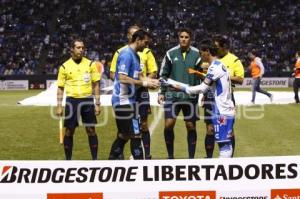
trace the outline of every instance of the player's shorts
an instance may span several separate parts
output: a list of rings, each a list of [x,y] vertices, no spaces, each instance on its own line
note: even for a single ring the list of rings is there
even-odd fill
[[[136,100],[138,108],[138,112],[141,119],[147,118],[149,114],[151,114],[150,98],[149,94],[148,89],[144,87],[141,87],[137,89],[136,94],[137,97]]]
[[[210,92],[208,92],[203,96],[204,98],[203,104],[204,112],[204,121],[206,124],[210,124],[214,123],[212,122],[212,118],[214,114],[213,115],[213,110],[214,96],[213,98],[214,93]]]
[[[140,123],[138,114],[136,110],[136,104],[131,104],[127,105],[117,105],[113,107],[115,115],[116,124],[117,124],[118,133],[129,136],[136,136],[140,135]]]
[[[215,136],[216,142],[220,143],[223,142],[227,142],[231,141],[232,133],[235,120],[234,116],[215,115],[212,120],[213,121]]]
[[[164,107],[165,119],[176,119],[178,116],[181,110],[182,110],[184,118],[184,121],[189,122],[193,122],[199,120],[199,110],[198,103],[196,102],[192,102],[188,101],[184,102],[175,102],[167,100],[166,100],[164,104]]]
[[[86,126],[95,126],[97,123],[97,119],[96,119],[94,102],[93,97],[81,98],[77,98],[67,97],[66,100],[65,112],[64,127],[72,129],[76,128],[79,124],[79,118],[81,117],[83,125]]]

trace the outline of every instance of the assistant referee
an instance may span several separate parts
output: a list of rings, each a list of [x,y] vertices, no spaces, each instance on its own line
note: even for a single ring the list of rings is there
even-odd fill
[[[66,91],[66,102],[65,111],[64,126],[66,129],[64,139],[64,148],[66,160],[72,160],[73,137],[75,129],[78,125],[79,116],[81,116],[83,125],[85,126],[88,137],[89,145],[93,161],[97,159],[98,145],[98,140],[95,128],[97,122],[96,115],[99,115],[100,111],[100,90],[99,88],[100,74],[97,70],[96,66],[94,62],[84,57],[83,56],[85,48],[84,43],[81,39],[73,39],[70,49],[71,57],[60,66],[57,81],[58,86],[57,95],[57,116],[63,116],[62,100],[64,91]]]

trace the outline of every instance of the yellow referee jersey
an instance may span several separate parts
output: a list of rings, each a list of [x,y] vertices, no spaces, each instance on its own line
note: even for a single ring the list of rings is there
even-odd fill
[[[157,66],[155,58],[153,54],[149,48],[143,48],[145,49],[141,52],[138,52],[138,54],[140,58],[140,62],[141,68],[145,77],[148,75],[146,74],[157,72]],[[117,65],[117,60],[120,53],[124,48],[128,47],[128,45],[126,45],[116,51],[114,55],[111,63],[110,72],[114,72],[115,73]]]
[[[66,95],[69,97],[80,98],[84,98],[92,95],[92,83],[96,82],[100,80],[100,74],[97,70],[96,64],[90,60],[84,57],[83,57],[80,63],[78,64],[74,62],[72,58],[69,59],[60,66],[57,81],[58,87],[64,87],[66,91]]]
[[[238,57],[237,57],[233,54],[229,52],[228,51],[227,55],[226,55],[221,59],[220,60],[227,68],[230,74],[230,76],[237,76],[243,78],[244,78],[244,68],[241,62]]]

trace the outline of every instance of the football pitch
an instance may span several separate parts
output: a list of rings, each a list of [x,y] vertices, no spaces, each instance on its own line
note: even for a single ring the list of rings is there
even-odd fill
[[[0,118],[0,160],[64,160],[63,146],[59,144],[58,129],[58,120],[52,117],[51,113],[55,112],[55,107],[20,106],[16,103],[25,98],[36,95],[42,91],[39,90],[32,90],[28,91],[0,91],[0,107],[1,111]],[[235,123],[236,145],[235,157],[273,156],[294,155],[300,155],[300,104],[289,104],[288,105],[238,106],[237,118]],[[111,107],[102,107],[102,113],[97,118],[100,124],[96,129],[99,139],[99,160],[107,160],[111,145],[116,136],[116,126]],[[152,130],[151,152],[153,159],[163,159],[167,157],[163,134],[164,116],[161,107],[152,107],[152,113],[149,119],[149,124]],[[84,129],[81,125],[76,131],[74,139],[73,160],[90,160],[90,155],[87,137]],[[175,128],[175,158],[188,158],[185,124],[182,119],[178,119]],[[205,127],[202,119],[197,124],[198,139],[196,153],[196,158],[205,158],[205,153],[204,147]],[[130,158],[129,144],[127,144],[125,152],[126,159]],[[218,156],[217,144],[214,156]]]

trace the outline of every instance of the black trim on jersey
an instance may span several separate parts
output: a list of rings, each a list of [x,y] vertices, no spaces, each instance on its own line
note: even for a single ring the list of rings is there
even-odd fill
[[[93,62],[93,61],[92,59],[89,65],[90,68],[91,66]]]
[[[147,54],[152,51],[149,49],[148,50],[146,53]]]
[[[238,57],[234,62],[234,63],[240,59]]]
[[[62,63],[61,68],[62,66],[65,70],[65,67]]]

